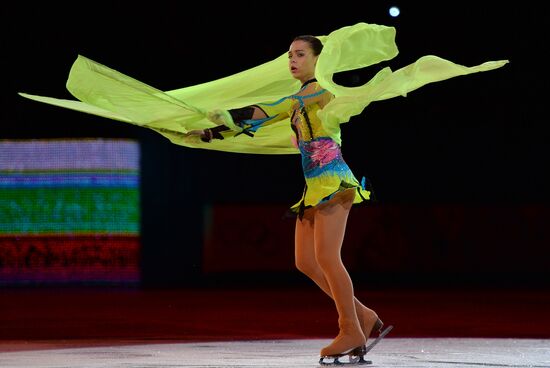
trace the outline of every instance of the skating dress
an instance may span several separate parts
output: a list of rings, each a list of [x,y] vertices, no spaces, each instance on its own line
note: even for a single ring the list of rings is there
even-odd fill
[[[304,192],[300,201],[291,207],[290,211],[302,218],[305,209],[317,205],[330,199],[340,191],[351,188],[356,188],[354,203],[358,203],[371,198],[372,191],[365,188],[367,178],[363,178],[362,183],[357,180],[344,160],[341,148],[324,130],[317,113],[321,108],[319,104],[306,104],[307,96],[300,98],[295,97],[297,101],[294,105],[296,108],[292,110],[290,119],[302,160],[302,166],[305,182]],[[306,88],[308,84],[315,84],[316,94],[328,94],[330,93],[318,85],[316,80],[310,80],[302,85],[302,90]]]
[[[298,215],[301,220],[306,209],[312,207],[329,200],[337,193],[346,189],[355,188],[355,194],[354,203],[360,203],[364,201],[374,199],[372,188],[365,177],[359,182],[343,159],[341,147],[325,130],[318,114],[322,107],[333,99],[333,95],[319,85],[315,78],[304,82],[297,93],[283,98],[273,103],[263,103],[252,105],[264,113],[267,117],[259,119],[238,119],[244,114],[231,110],[232,122],[242,129],[241,133],[244,133],[252,137],[262,129],[270,125],[290,121],[290,126],[294,134],[291,139],[295,147],[299,149],[305,182],[303,193],[299,201],[289,208],[288,215]],[[235,136],[229,133],[230,139]],[[225,136],[229,128],[225,128]]]
[[[290,210],[302,217],[305,209],[319,204],[332,198],[337,192],[351,188],[356,188],[354,203],[358,203],[374,198],[370,186],[367,191],[365,177],[359,182],[343,159],[340,145],[327,134],[317,114],[321,107],[319,103],[307,104],[308,95],[301,97],[295,96],[294,108],[290,114],[291,127],[296,135],[297,145],[300,151],[303,171],[305,180],[305,185],[302,197],[299,202],[292,206]],[[328,91],[319,86],[316,80],[311,80],[303,84],[302,91],[311,83],[316,91],[312,95],[331,95]]]

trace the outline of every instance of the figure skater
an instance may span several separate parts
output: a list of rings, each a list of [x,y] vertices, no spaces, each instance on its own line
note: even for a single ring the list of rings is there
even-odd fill
[[[295,135],[294,140],[301,154],[305,185],[303,195],[299,202],[289,209],[297,215],[295,229],[295,257],[296,267],[315,282],[325,293],[333,299],[338,313],[339,334],[329,345],[320,350],[321,360],[348,355],[363,357],[367,341],[373,331],[382,332],[383,323],[375,311],[365,306],[355,297],[352,281],[342,261],[341,252],[348,215],[353,204],[371,200],[372,190],[359,182],[343,159],[340,145],[325,131],[317,113],[335,97],[315,80],[315,66],[324,45],[319,39],[309,34],[294,38],[288,52],[288,65],[291,75],[301,82],[301,87],[296,93],[271,104],[259,104],[230,110],[225,114],[220,110],[210,113],[211,120],[222,124],[212,128],[187,132],[187,136],[199,136],[205,143],[215,139],[224,139],[222,132],[230,131],[235,125],[251,135],[262,127],[290,117],[291,127]]]

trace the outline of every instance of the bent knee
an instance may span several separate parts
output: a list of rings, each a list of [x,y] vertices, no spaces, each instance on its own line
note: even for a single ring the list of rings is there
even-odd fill
[[[324,271],[331,269],[333,267],[341,262],[339,256],[334,254],[333,253],[333,252],[317,252],[316,255],[316,264]]]
[[[309,276],[314,274],[317,273],[320,267],[319,266],[314,259],[306,259],[296,258],[295,263],[296,268],[301,272],[304,274]]]

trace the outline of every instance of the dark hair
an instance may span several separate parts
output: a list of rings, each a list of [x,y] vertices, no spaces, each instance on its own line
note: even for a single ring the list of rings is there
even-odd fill
[[[314,55],[317,56],[320,54],[323,48],[323,45],[319,39],[314,36],[310,35],[302,35],[294,38],[293,41],[303,41],[308,43],[313,51]]]

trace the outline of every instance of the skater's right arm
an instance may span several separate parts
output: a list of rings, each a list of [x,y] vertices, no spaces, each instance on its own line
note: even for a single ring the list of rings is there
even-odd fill
[[[224,139],[225,137],[234,136],[243,133],[252,137],[255,131],[262,127],[269,125],[282,120],[288,117],[288,113],[283,106],[273,106],[266,104],[258,104],[235,109],[225,110],[216,110],[209,112],[207,116],[210,121],[218,124],[216,127],[199,130],[194,130],[187,133],[187,135],[198,135],[205,142],[209,142],[213,139]]]

